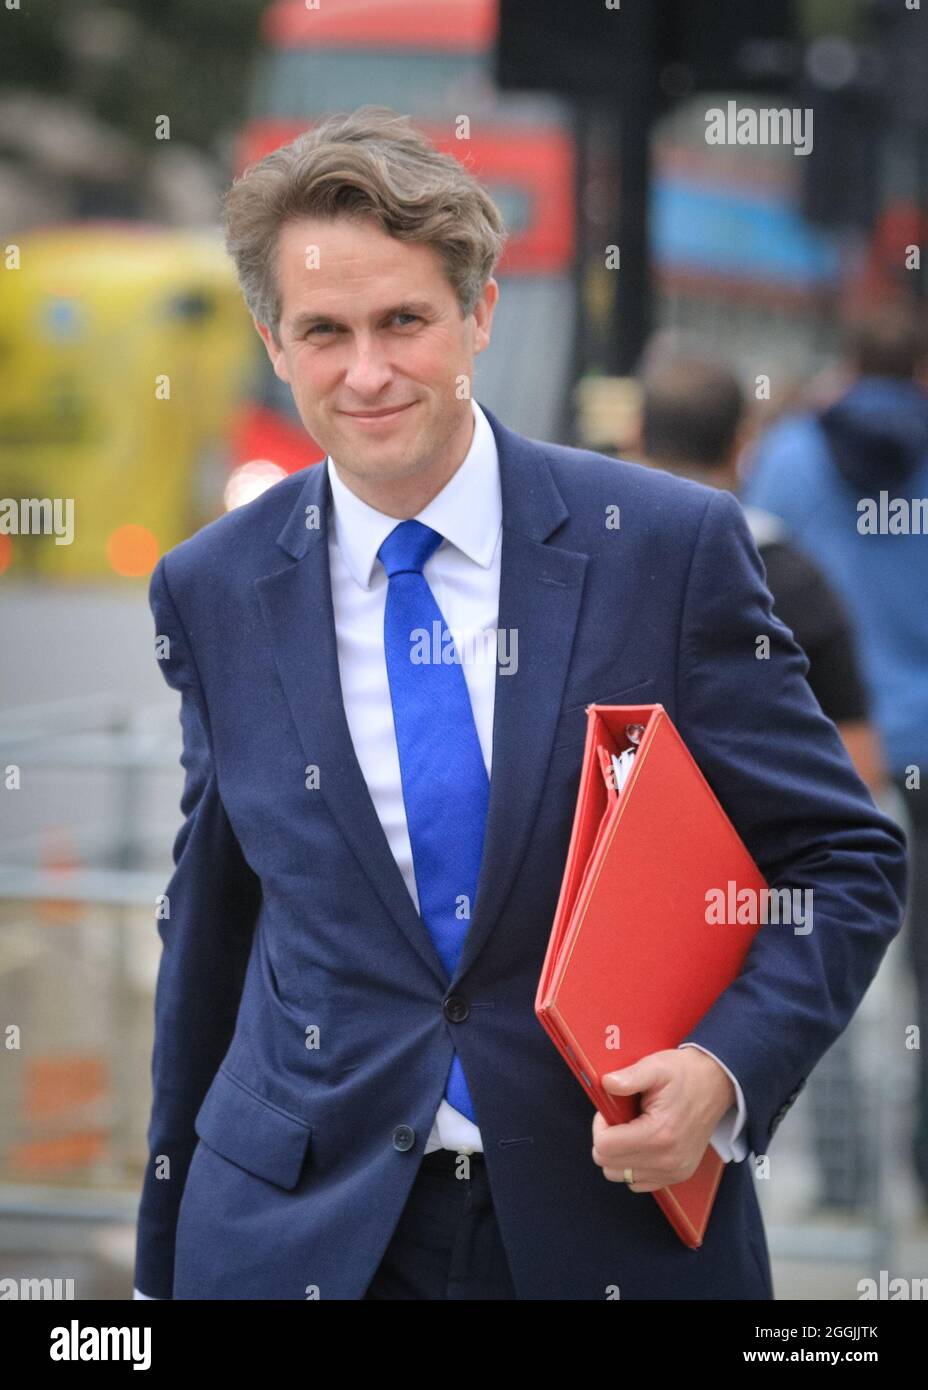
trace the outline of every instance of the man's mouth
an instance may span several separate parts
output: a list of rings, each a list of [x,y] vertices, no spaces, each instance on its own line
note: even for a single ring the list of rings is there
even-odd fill
[[[341,412],[362,425],[376,425],[394,420],[417,402],[410,402],[396,407],[383,408],[377,411],[363,412]]]

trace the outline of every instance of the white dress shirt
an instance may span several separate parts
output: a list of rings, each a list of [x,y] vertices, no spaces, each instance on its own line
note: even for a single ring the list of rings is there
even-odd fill
[[[418,913],[419,907],[411,847],[407,827],[384,644],[384,619],[388,579],[377,549],[400,522],[363,502],[339,477],[334,459],[325,460],[333,501],[328,537],[329,559],[340,678],[346,717],[358,762],[390,847]],[[495,694],[498,609],[502,531],[502,499],[495,436],[480,406],[472,400],[475,425],[472,440],[464,460],[449,481],[415,518],[445,537],[422,569],[459,653],[485,765],[490,777]],[[478,1127],[442,1098],[424,1152],[443,1147],[459,1153],[484,1150]],[[724,1161],[741,1160],[748,1154],[743,1131],[747,1110],[738,1080],[719,1062],[733,1083],[738,1100],[721,1119],[710,1141]]]

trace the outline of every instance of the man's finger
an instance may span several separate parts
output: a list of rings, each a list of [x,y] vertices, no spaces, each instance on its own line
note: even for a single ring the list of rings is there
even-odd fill
[[[655,1121],[651,1115],[644,1113],[632,1120],[618,1125],[609,1126],[598,1111],[597,1116],[601,1123],[597,1125],[594,1117],[594,1145],[609,1163],[632,1163],[636,1157],[640,1163],[649,1159],[655,1128]]]
[[[667,1185],[667,1175],[658,1170],[643,1165],[623,1164],[618,1166],[609,1163],[604,1165],[600,1165],[605,1179],[611,1182],[624,1183],[631,1191],[636,1192],[647,1190],[656,1190]],[[634,1180],[632,1184],[627,1183],[626,1178],[629,1168],[633,1172]]]
[[[604,1088],[609,1094],[630,1095],[644,1092],[654,1086],[665,1084],[671,1077],[670,1063],[663,1052],[648,1055],[629,1067],[603,1074],[601,1079]]]

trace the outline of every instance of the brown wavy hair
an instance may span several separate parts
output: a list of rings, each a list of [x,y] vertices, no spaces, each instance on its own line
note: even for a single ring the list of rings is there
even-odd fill
[[[309,216],[333,219],[340,217],[373,218],[389,236],[433,246],[439,256],[464,318],[472,312],[501,254],[508,233],[498,208],[476,178],[453,156],[438,152],[405,116],[385,106],[365,105],[349,113],[335,113],[246,169],[228,189],[223,200],[222,219],[226,247],[234,261],[243,296],[252,317],[269,328],[278,347],[281,305],[277,276],[277,252],[280,229],[288,223]]]

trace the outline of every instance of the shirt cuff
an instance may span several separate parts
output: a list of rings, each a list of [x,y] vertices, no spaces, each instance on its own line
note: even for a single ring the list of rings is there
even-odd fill
[[[720,1120],[709,1142],[724,1162],[741,1161],[747,1156],[748,1151],[746,1139],[742,1132],[746,1123],[746,1106],[742,1090],[736,1078],[714,1053],[696,1043],[688,1042],[678,1046],[683,1047],[697,1047],[715,1060],[732,1082],[736,1093],[736,1104],[731,1107]]]
[[[137,1289],[133,1289],[133,1300],[159,1301],[151,1296],[143,1294]]]

